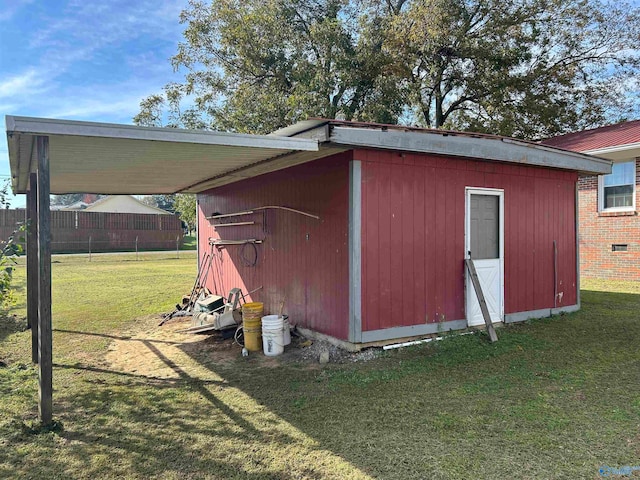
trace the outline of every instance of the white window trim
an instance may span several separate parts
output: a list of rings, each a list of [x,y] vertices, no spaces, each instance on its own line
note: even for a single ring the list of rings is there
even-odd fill
[[[636,208],[637,174],[637,159],[625,159],[625,160],[613,162],[616,163],[627,163],[634,162],[633,189],[632,202],[632,206],[622,207],[616,207],[604,208],[604,175],[598,175],[598,212],[635,212]]]

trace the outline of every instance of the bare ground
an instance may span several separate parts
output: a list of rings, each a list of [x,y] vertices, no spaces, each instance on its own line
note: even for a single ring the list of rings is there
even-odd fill
[[[173,319],[162,326],[158,326],[161,320],[160,315],[141,317],[134,328],[117,336],[109,346],[105,360],[110,368],[127,373],[161,379],[179,378],[185,375],[198,378],[206,377],[209,370],[202,366],[207,363],[230,364],[242,359],[242,347],[231,338],[225,339],[219,331],[212,334],[187,334],[179,331],[190,326],[191,316]],[[265,367],[276,367],[283,363],[298,363],[313,369],[320,365],[320,357],[323,352],[328,352],[329,363],[345,363],[369,360],[378,356],[379,350],[372,349],[354,353],[347,352],[324,341],[310,340],[297,335],[294,330],[291,344],[285,348],[285,352],[277,357],[267,357],[261,352],[250,352],[249,358]]]

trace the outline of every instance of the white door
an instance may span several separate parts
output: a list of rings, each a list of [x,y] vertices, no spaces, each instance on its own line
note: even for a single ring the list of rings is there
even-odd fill
[[[500,323],[503,319],[503,287],[504,213],[503,191],[494,189],[466,188],[466,248],[465,257],[473,260],[492,321]],[[482,325],[485,323],[482,315],[477,296],[467,270],[465,268],[466,280],[466,313],[468,326]]]

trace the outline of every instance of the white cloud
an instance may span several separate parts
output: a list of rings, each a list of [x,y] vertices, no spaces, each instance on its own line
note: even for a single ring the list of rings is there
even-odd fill
[[[44,92],[45,74],[37,69],[32,67],[23,72],[0,81],[0,98],[13,98]]]
[[[42,23],[46,26],[31,37],[31,47],[53,49],[62,57],[68,54],[77,59],[80,53],[88,57],[95,50],[107,45],[121,43],[145,37],[173,40],[181,28],[179,24],[179,14],[186,5],[186,1],[159,0],[143,0],[131,2],[130,0],[115,0],[107,2],[95,0],[71,0],[59,17],[49,19]],[[71,47],[63,50],[64,46]]]
[[[79,95],[77,98],[64,100],[60,102],[56,102],[49,106],[49,110],[43,113],[44,117],[59,118],[86,118],[94,120],[99,117],[110,116],[123,116],[131,119],[135,114],[142,96],[133,94],[114,101],[113,97],[109,96],[99,99],[87,97]]]
[[[114,0],[107,2],[103,0],[70,0],[52,16],[40,20],[42,28],[31,33],[27,40],[31,67],[0,78],[0,112],[52,117],[83,118],[100,121],[130,121],[138,111],[140,101],[151,93],[161,90],[173,74],[169,59],[179,39],[182,27],[179,23],[179,13],[186,5],[186,0]],[[118,77],[100,74],[114,61],[127,66],[118,72]],[[88,73],[80,78],[79,71]]]

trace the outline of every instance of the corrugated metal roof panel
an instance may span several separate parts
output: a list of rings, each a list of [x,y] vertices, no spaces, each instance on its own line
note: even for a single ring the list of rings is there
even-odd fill
[[[584,152],[598,150],[613,147],[640,143],[640,120],[635,120],[617,124],[559,136],[547,139],[541,141],[542,144],[579,152]]]

